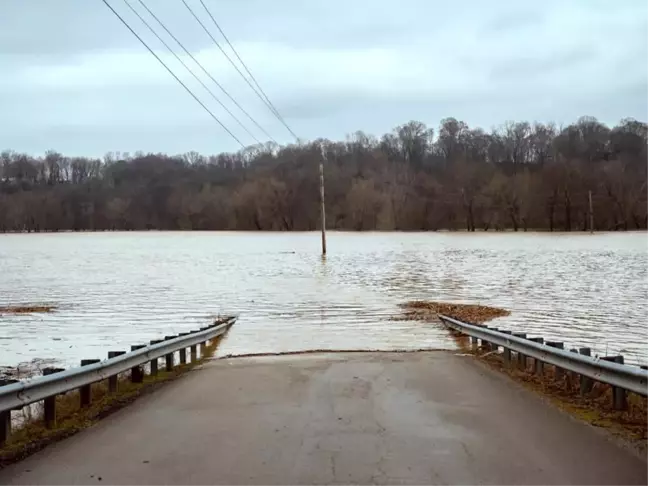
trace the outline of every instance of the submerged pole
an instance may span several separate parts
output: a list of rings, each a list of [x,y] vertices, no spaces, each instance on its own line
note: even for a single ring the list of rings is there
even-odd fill
[[[325,209],[324,188],[324,179],[323,164],[321,161],[319,166],[320,178],[320,189],[321,211],[321,229],[322,251],[322,255],[325,256],[327,252],[326,247],[326,235],[325,231],[326,223]]]
[[[594,232],[594,219],[593,210],[592,195],[592,191],[590,190],[588,191],[589,207],[589,225],[590,233],[593,234]]]

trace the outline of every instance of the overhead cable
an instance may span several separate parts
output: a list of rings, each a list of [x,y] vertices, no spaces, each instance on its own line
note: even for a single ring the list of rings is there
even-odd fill
[[[283,118],[262,88],[251,71],[241,57],[223,30],[218,23],[209,9],[206,5],[203,0],[199,1],[213,22],[216,27],[223,37],[255,85],[263,96],[272,110],[295,138],[298,138],[286,124]]]
[[[241,111],[256,127],[263,132],[266,137],[275,143],[277,143],[271,135],[246,111],[236,100],[208,71],[193,55],[184,45],[151,10],[144,2],[143,0],[138,0],[142,6],[152,17],[183,50],[218,87]]]
[[[114,9],[108,2],[107,0],[101,0],[122,23],[146,48],[164,67],[174,78],[202,107],[230,136],[244,148],[246,147],[212,112],[186,85],[146,43],[119,14]]]
[[[195,13],[185,0],[181,0],[194,18],[211,39],[221,52],[253,91],[270,111],[286,128],[298,141],[297,136],[287,124],[273,106],[263,96],[258,90],[243,73],[214,37],[209,30]]]
[[[209,93],[215,101],[219,103],[227,113],[231,115],[234,120],[259,144],[262,144],[255,136],[228,108],[190,68],[186,64],[173,50],[138,12],[133,7],[128,0],[123,0],[124,2],[129,8],[144,24],[149,30],[167,49],[183,66]]]

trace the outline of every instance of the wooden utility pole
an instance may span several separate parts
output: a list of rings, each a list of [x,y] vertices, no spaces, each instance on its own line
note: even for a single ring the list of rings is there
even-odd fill
[[[320,176],[320,188],[321,210],[321,229],[322,251],[322,255],[325,256],[327,252],[326,247],[326,225],[324,189],[324,179],[323,164],[321,161],[319,166]]]
[[[588,193],[589,203],[589,221],[590,233],[593,234],[594,232],[594,224],[593,209],[592,196],[592,192],[590,189]]]

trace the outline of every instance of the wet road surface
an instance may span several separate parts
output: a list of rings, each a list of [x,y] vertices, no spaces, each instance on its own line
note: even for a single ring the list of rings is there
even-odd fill
[[[471,357],[445,352],[365,353],[316,354],[215,360],[143,398],[78,435],[54,445],[20,463],[0,471],[0,484],[447,484],[647,484],[646,463],[592,428],[572,419],[512,381],[480,365]]]

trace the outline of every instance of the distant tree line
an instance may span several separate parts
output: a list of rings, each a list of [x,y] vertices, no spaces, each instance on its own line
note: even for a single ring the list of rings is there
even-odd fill
[[[420,122],[410,121],[378,139],[358,131],[342,143],[322,139],[289,146],[264,145],[250,147],[240,152],[206,156],[191,152],[182,155],[109,153],[103,158],[67,157],[52,150],[39,157],[7,150],[0,154],[0,231],[123,230],[157,229],[176,230],[311,230],[319,228],[318,162],[324,161],[328,227],[347,230],[521,230],[579,231],[588,229],[591,190],[595,230],[630,230],[647,228],[647,157],[648,125],[629,118],[610,128],[591,117],[584,117],[561,129],[552,124],[511,122],[488,132],[452,118],[442,120],[437,132]]]

